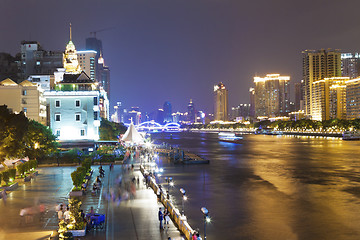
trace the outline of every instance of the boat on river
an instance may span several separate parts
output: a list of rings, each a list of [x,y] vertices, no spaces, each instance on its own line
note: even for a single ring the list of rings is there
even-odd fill
[[[345,140],[360,140],[360,132],[354,131],[347,131],[343,132],[343,134],[342,139]]]
[[[243,137],[241,136],[236,136],[236,134],[234,133],[228,133],[220,132],[218,135],[219,141],[233,143],[243,143]]]

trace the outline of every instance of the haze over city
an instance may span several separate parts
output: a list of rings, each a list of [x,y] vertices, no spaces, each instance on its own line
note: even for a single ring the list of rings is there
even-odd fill
[[[184,111],[190,99],[194,101],[196,108],[209,112],[213,112],[213,85],[223,81],[229,91],[229,106],[250,102],[248,91],[253,84],[254,75],[264,76],[268,73],[278,73],[291,76],[291,82],[299,82],[302,78],[301,50],[309,49],[332,48],[351,52],[360,50],[360,35],[357,18],[360,1],[322,1],[255,1],[219,0],[195,1],[183,0],[161,1],[138,0],[132,1],[17,1],[4,0],[2,2],[1,27],[0,52],[8,52],[14,55],[20,51],[20,41],[25,40],[36,40],[47,50],[63,51],[69,38],[69,22],[73,24],[73,41],[78,51],[85,49],[85,39],[91,36],[90,32],[98,31],[95,36],[103,42],[103,56],[111,71],[111,106],[120,100],[126,107],[139,106],[142,111],[151,111],[161,107],[165,101],[171,101],[174,110]]]

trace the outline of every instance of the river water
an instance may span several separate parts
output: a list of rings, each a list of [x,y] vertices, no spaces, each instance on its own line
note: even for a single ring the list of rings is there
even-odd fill
[[[202,236],[204,232],[204,222],[200,208],[205,207],[209,210],[212,222],[206,226],[207,239],[252,239],[256,240],[273,239],[279,240],[304,239],[308,240],[339,239],[343,240],[360,238],[360,141],[344,141],[334,138],[320,138],[279,136],[245,135],[245,140],[243,144],[238,144],[219,142],[216,133],[161,133],[153,134],[152,138],[156,143],[165,142],[199,154],[210,160],[210,165],[175,165],[164,160],[159,163],[164,167],[164,176],[173,176],[175,187],[170,192],[177,205],[182,209],[179,188],[185,188],[188,200],[185,204],[185,213],[191,226],[200,230]]]

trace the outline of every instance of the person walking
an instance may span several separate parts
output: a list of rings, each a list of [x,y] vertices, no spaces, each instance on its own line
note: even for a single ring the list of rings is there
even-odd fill
[[[67,207],[67,208],[63,215],[64,217],[65,222],[68,223],[70,222],[70,214],[69,207]]]
[[[64,216],[63,207],[61,206],[57,213],[58,214],[58,218],[59,222],[63,220],[64,218]]]
[[[169,224],[171,220],[170,218],[170,214],[168,211],[165,215],[165,225],[166,223],[168,228],[169,226]]]
[[[159,208],[158,217],[160,224],[160,229],[163,229],[163,211],[162,213],[161,208]]]

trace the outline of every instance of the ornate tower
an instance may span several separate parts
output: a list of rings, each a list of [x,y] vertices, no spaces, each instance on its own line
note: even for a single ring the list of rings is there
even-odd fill
[[[71,26],[71,22],[70,24],[70,40],[66,46],[66,48],[65,52],[63,56],[63,65],[65,69],[66,72],[69,73],[77,74],[81,72],[80,66],[78,61],[77,54],[75,46],[72,41],[72,35]]]

